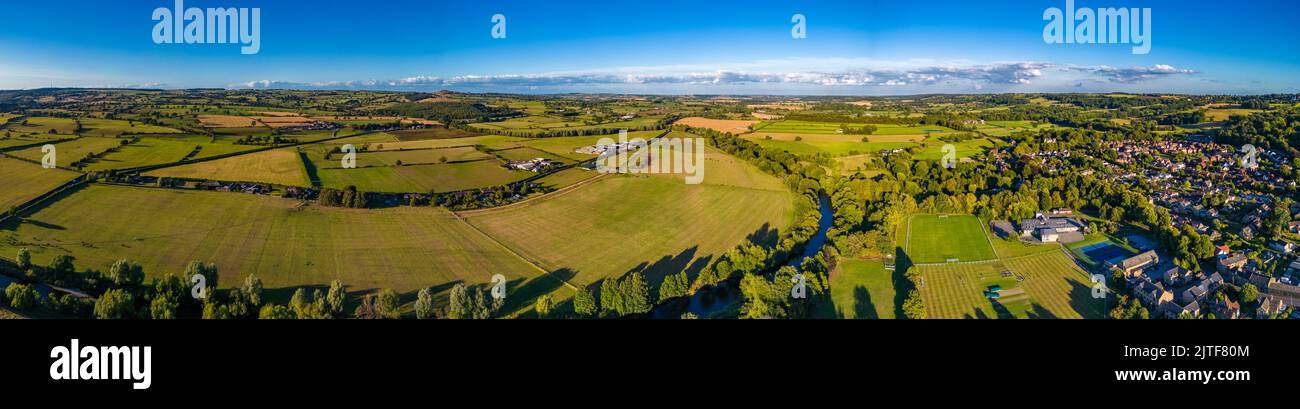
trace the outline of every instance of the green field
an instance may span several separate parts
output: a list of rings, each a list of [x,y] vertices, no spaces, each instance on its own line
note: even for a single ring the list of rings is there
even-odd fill
[[[920,269],[923,280],[921,291],[925,301],[929,318],[1103,318],[1106,310],[1105,301],[1092,298],[1089,277],[1061,252],[1057,251],[987,263],[912,267]],[[997,300],[991,300],[983,294],[992,285],[1001,286],[1003,296]],[[1004,277],[1002,272],[1009,272],[1012,276]],[[1024,277],[1024,281],[1018,281],[1016,276]]]
[[[162,134],[179,133],[180,131],[166,127],[150,125],[146,125],[141,123],[122,120],[116,120],[93,118],[80,118],[83,129],[83,134],[88,136],[111,137],[117,137],[125,133],[136,134]]]
[[[686,269],[693,275],[709,260],[741,243],[755,233],[788,228],[793,214],[794,196],[787,191],[711,184],[687,185],[674,177],[645,177],[616,175],[600,179],[568,191],[507,207],[462,213],[468,221],[534,262],[571,279],[574,284],[584,285],[636,271],[643,271],[652,283],[658,283],[664,275]],[[757,186],[780,186],[779,180]]]
[[[918,214],[911,217],[910,226],[907,236],[907,252],[913,263],[944,263],[951,259],[963,262],[989,260],[996,258],[979,220],[971,215],[940,215]]]
[[[288,148],[265,151],[208,161],[154,170],[145,173],[145,176],[153,176],[245,182],[255,182],[307,187],[312,185],[298,151]]]
[[[806,134],[839,134],[841,129],[841,123],[835,122],[818,122],[795,120],[785,120],[781,121],[765,122],[754,126],[754,132]],[[948,132],[955,132],[950,128],[934,125],[927,125],[909,126],[886,124],[870,124],[878,129],[871,135],[925,135],[927,131]],[[842,124],[852,127],[860,127],[866,124]]]
[[[125,258],[143,263],[148,277],[180,273],[191,259],[215,263],[221,270],[220,288],[238,285],[247,274],[257,274],[269,289],[327,285],[333,279],[343,280],[352,292],[389,287],[406,294],[432,285],[443,291],[456,282],[487,283],[493,274],[504,274],[510,282],[511,295],[516,291],[521,295],[509,304],[523,307],[534,296],[564,287],[503,249],[444,210],[430,207],[404,207],[374,210],[356,210],[312,206],[297,210],[298,201],[253,195],[116,186],[92,185],[44,208],[20,224],[10,223],[0,228],[0,254],[14,255],[20,247],[29,247],[37,264],[45,264],[61,253],[75,256],[78,267],[106,270],[114,260]],[[290,291],[275,291],[285,300]]]
[[[120,147],[115,151],[108,153],[94,162],[87,165],[85,169],[91,171],[98,171],[112,169],[121,169],[176,162],[184,158],[195,149],[196,144],[172,140],[148,138],[143,138],[138,142]]]
[[[71,163],[82,159],[91,154],[101,154],[113,148],[121,146],[125,139],[93,137],[84,137],[73,140],[55,144],[55,153],[57,165],[61,167],[70,167]],[[41,145],[9,153],[10,155],[36,161],[40,161],[44,155]]]
[[[893,282],[893,273],[885,269],[883,263],[877,260],[842,259],[838,270],[832,273],[830,280],[830,292],[835,318],[860,319],[895,319],[895,288]]]
[[[987,138],[977,138],[952,144],[956,149],[956,155],[957,159],[964,159],[982,155],[987,148],[991,147],[995,144]],[[912,158],[919,160],[940,160],[944,157],[943,147],[949,143],[935,138],[927,140]]]
[[[575,167],[550,174],[535,181],[535,183],[554,189],[561,189],[583,181],[600,175],[597,171]]]
[[[797,154],[810,154],[825,153],[835,156],[850,156],[878,152],[882,150],[903,149],[917,146],[925,137],[918,135],[875,135],[871,136],[859,135],[773,133],[764,131],[742,135],[745,139],[753,141],[767,147],[782,149]],[[867,142],[862,141],[865,136]]]
[[[373,192],[406,193],[444,192],[501,185],[524,179],[536,175],[536,173],[510,170],[505,168],[502,163],[494,159],[467,162],[426,165],[382,166],[351,169],[318,169],[317,174],[323,186],[338,188],[355,185],[358,190]]]
[[[46,169],[38,165],[11,158],[0,158],[0,173],[4,178],[4,188],[0,190],[0,212],[8,211],[12,207],[24,203],[50,191],[77,177],[78,173],[61,169]]]
[[[53,133],[65,135],[72,135],[76,130],[76,121],[69,118],[43,117],[28,117],[23,121],[19,121],[6,125],[3,129],[18,134],[49,134]]]

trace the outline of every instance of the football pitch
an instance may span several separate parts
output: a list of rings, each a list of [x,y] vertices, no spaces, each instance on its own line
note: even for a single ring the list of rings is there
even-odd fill
[[[944,215],[918,214],[911,217],[907,236],[906,251],[912,262],[918,264],[981,261],[992,260],[996,258],[979,220],[973,215]]]

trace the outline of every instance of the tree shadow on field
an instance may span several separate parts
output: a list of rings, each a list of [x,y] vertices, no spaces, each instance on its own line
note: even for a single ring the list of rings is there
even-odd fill
[[[62,231],[67,230],[67,228],[63,226],[44,222],[39,220],[31,219],[21,219],[21,224],[29,224],[38,227],[46,229]]]
[[[904,303],[908,295],[915,287],[913,283],[906,276],[907,272],[912,266],[912,261],[906,251],[901,247],[896,247],[895,254],[895,269],[892,278],[892,282],[895,289],[894,304],[895,317],[902,318],[906,316],[903,310]]]
[[[991,299],[989,300],[994,311],[997,319],[1017,319],[1001,302],[995,299]]]
[[[756,244],[762,246],[772,246],[776,244],[779,239],[779,230],[771,227],[770,223],[764,223],[758,230],[748,235],[746,239],[748,243]]]
[[[1092,288],[1078,282],[1062,278],[1070,284],[1071,288],[1069,292],[1070,305],[1072,309],[1079,313],[1083,318],[1092,319],[1102,318],[1106,317],[1107,311],[1106,298],[1098,299],[1093,297],[1092,292]]]
[[[511,313],[525,309],[535,304],[537,299],[544,295],[550,294],[565,286],[564,283],[576,276],[577,272],[568,268],[560,268],[547,274],[528,279],[524,278],[519,278],[507,283],[507,295],[506,302],[502,309],[501,314]]]
[[[876,309],[869,292],[866,287],[858,286],[854,290],[854,314],[856,319],[879,319]]]
[[[617,277],[621,279],[633,273],[641,273],[649,284],[652,289],[656,289],[666,276],[680,272],[685,271],[690,267],[694,268],[697,263],[692,263],[698,250],[698,246],[694,246],[674,256],[664,256],[658,260],[652,263],[644,262]],[[699,269],[704,268],[700,265]]]
[[[1054,319],[1058,318],[1055,314],[1048,310],[1040,304],[1035,303],[1031,307],[1031,311],[1028,312],[1028,319]]]

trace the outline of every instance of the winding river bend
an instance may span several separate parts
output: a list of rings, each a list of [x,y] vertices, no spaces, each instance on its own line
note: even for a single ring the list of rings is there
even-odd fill
[[[657,306],[650,314],[650,318],[661,319],[675,319],[688,312],[704,318],[726,311],[740,301],[740,291],[738,287],[738,280],[733,279],[723,284],[714,286],[704,290],[698,291],[688,299],[678,300]],[[833,225],[834,214],[828,198],[825,194],[819,194],[819,210],[820,216],[818,230],[809,240],[801,256],[792,258],[787,265],[796,267],[803,263],[807,258],[815,256],[825,244],[829,228]]]

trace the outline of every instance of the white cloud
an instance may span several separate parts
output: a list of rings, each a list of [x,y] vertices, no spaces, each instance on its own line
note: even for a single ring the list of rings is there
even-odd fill
[[[705,93],[755,84],[809,90],[848,90],[876,87],[906,87],[922,92],[930,88],[942,90],[958,89],[1003,92],[1033,85],[1043,80],[1066,86],[1085,80],[1123,84],[1130,84],[1178,75],[1191,75],[1199,72],[1163,64],[1146,67],[1118,68],[1106,66],[1072,66],[1036,61],[978,63],[963,61],[939,63],[930,61],[820,60],[774,60],[754,63],[721,65],[712,69],[701,66],[625,67],[597,70],[527,74],[463,75],[445,77],[422,75],[390,80],[335,81],[323,82],[293,82],[262,80],[231,86],[237,88],[434,90],[451,89],[490,91],[545,90],[563,92],[596,89],[656,90],[671,89]],[[818,70],[799,69],[810,66],[826,67]]]

